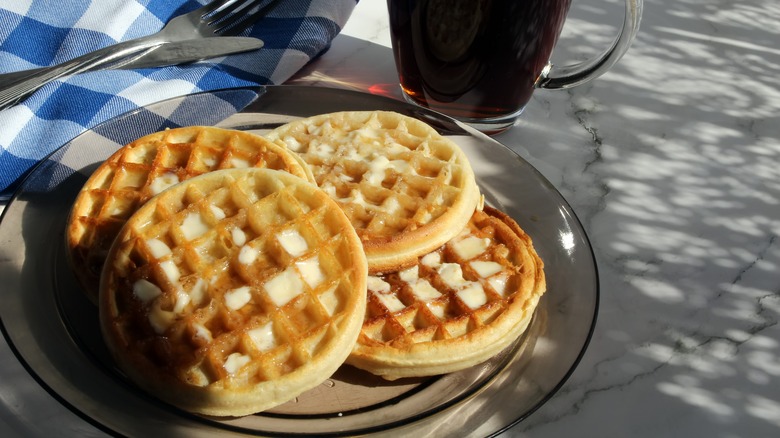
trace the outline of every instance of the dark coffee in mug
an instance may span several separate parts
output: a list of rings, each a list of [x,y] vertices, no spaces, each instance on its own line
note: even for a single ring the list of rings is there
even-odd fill
[[[422,106],[443,112],[462,120],[499,118],[516,116],[531,98],[535,82],[547,64],[564,22],[571,0],[388,0],[392,44],[401,85],[407,98]]]

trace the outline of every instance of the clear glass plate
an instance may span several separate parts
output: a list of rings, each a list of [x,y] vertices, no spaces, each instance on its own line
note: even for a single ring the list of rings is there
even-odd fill
[[[465,435],[486,436],[497,434],[527,417],[553,395],[575,368],[588,343],[595,323],[599,297],[597,270],[588,237],[566,201],[542,175],[509,148],[449,118],[397,101],[363,93],[327,88],[282,86],[232,89],[195,94],[154,104],[111,120],[79,136],[55,152],[30,174],[5,210],[0,223],[0,318],[6,342],[0,348],[2,360],[0,392],[15,387],[13,395],[0,396],[6,419],[30,436],[50,431],[98,430],[113,434],[136,436],[146,433],[167,436],[295,435],[342,436],[365,434]],[[334,111],[387,109],[422,119],[456,141],[470,158],[486,201],[511,215],[529,234],[545,264],[548,289],[526,334],[511,348],[486,363],[467,370],[438,377],[387,382],[346,365],[318,387],[271,411],[241,418],[220,419],[190,415],[152,399],[131,385],[111,362],[100,337],[96,307],[81,293],[65,259],[64,229],[72,201],[90,173],[118,147],[138,137],[170,126],[213,125],[261,133],[296,118]]]

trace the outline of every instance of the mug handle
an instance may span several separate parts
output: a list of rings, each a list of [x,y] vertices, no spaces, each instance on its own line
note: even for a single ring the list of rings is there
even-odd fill
[[[535,88],[552,89],[567,89],[585,83],[600,76],[609,70],[615,63],[619,61],[629,48],[638,31],[642,14],[643,0],[626,0],[626,10],[622,29],[610,48],[597,57],[571,65],[559,67],[549,63],[542,71],[534,84]]]

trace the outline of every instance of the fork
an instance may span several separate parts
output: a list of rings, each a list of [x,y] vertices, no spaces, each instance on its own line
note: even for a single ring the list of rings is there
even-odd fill
[[[177,16],[170,20],[161,30],[154,34],[118,43],[86,54],[60,64],[32,73],[0,90],[0,111],[13,106],[47,83],[63,77],[111,65],[115,67],[128,63],[166,43],[184,41],[192,39],[237,35],[261,18],[282,0],[271,0],[263,6],[264,0],[215,0],[206,5],[186,14]]]

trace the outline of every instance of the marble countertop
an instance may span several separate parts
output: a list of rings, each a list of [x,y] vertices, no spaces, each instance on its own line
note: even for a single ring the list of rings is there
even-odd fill
[[[531,163],[563,194],[583,223],[595,252],[601,284],[601,301],[595,333],[579,366],[554,397],[502,437],[780,437],[780,231],[780,88],[777,81],[780,76],[780,5],[774,0],[645,0],[641,31],[629,52],[610,72],[592,82],[567,91],[538,91],[515,127],[495,137]],[[391,51],[385,0],[360,0],[344,31],[333,41],[332,48],[290,81],[365,90],[401,98]],[[562,64],[595,55],[612,40],[623,14],[622,0],[575,0],[553,61]]]
[[[629,52],[610,72],[592,82],[569,91],[537,91],[518,125],[496,138],[536,166],[564,195],[585,226],[595,251],[601,282],[601,303],[595,333],[582,362],[561,390],[539,410],[504,435],[510,437],[674,437],[780,437],[780,227],[780,76],[780,7],[774,0],[716,1],[645,0],[641,31]],[[326,82],[398,95],[384,0],[361,0],[347,25],[330,50],[304,74]],[[561,65],[597,53],[611,41],[623,14],[622,1],[575,0],[553,60]]]

